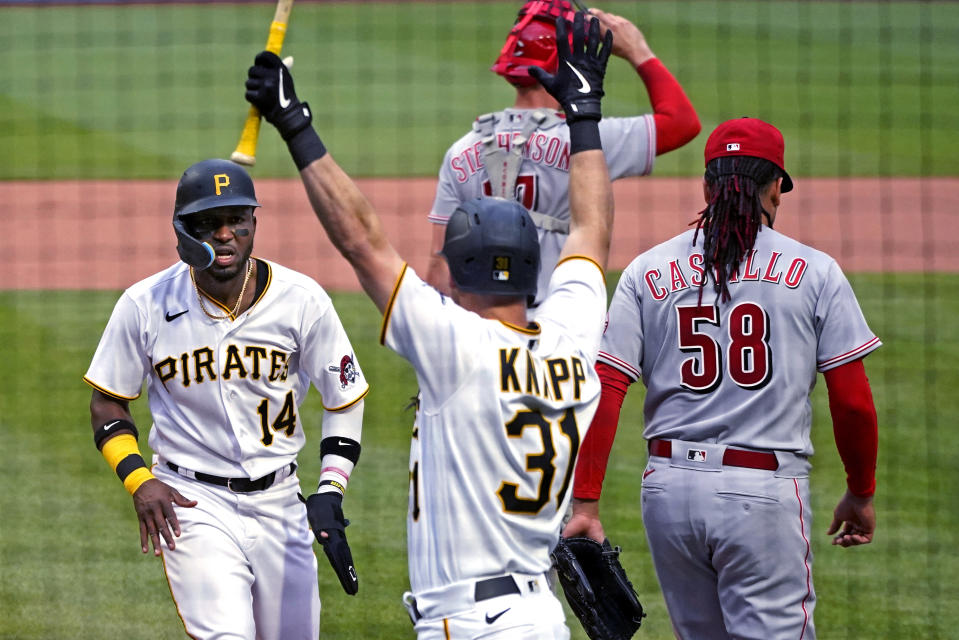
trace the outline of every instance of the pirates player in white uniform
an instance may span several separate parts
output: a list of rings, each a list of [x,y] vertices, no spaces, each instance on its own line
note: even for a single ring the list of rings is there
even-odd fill
[[[464,203],[450,219],[444,249],[455,284],[451,300],[420,279],[391,246],[371,205],[328,153],[311,125],[308,105],[296,100],[291,78],[276,55],[261,52],[249,73],[246,96],[278,129],[287,142],[316,213],[334,244],[352,264],[364,289],[383,314],[382,342],[413,363],[421,391],[411,450],[408,544],[411,591],[404,598],[420,640],[453,638],[568,639],[563,609],[544,579],[569,499],[576,452],[598,401],[599,383],[593,367],[601,333],[606,299],[603,279],[612,222],[611,188],[599,138],[601,84],[610,49],[609,38],[601,46],[598,25],[594,24],[584,48],[584,16],[576,15],[572,53],[565,47],[561,54],[568,62],[553,76],[541,72],[541,80],[557,97],[571,122],[571,230],[535,324],[526,322],[526,298],[535,292],[539,247],[533,223],[524,207],[509,199],[483,198]],[[280,88],[294,104],[284,109],[279,102]]]
[[[784,138],[776,128],[760,120],[745,117],[720,124],[706,143],[705,202],[699,226],[641,254],[624,271],[612,300],[598,363],[604,393],[576,470],[573,515],[563,534],[604,538],[597,502],[626,386],[641,378],[646,386],[644,432],[650,455],[642,481],[642,514],[655,567],[677,638],[702,640],[736,638],[814,638],[811,527],[808,475],[812,448],[810,395],[820,371],[826,380],[837,447],[846,470],[848,489],[837,505],[828,532],[838,546],[870,543],[875,526],[873,502],[877,448],[877,418],[862,359],[882,344],[867,325],[851,287],[833,258],[772,230],[781,196],[794,186],[783,165]]]
[[[256,225],[253,181],[240,166],[225,160],[206,160],[188,168],[178,184],[173,222],[182,261],[128,288],[119,299],[84,379],[92,386],[91,415],[96,445],[132,495],[139,522],[142,551],[162,555],[170,590],[187,634],[192,638],[315,640],[318,635],[320,610],[312,527],[348,593],[355,593],[358,585],[345,537],[341,505],[344,490],[359,455],[364,396],[369,388],[328,295],[313,279],[251,255]],[[322,468],[318,491],[302,504],[295,461],[306,440],[306,428],[297,411],[312,384],[320,391],[324,408],[321,446]],[[156,461],[149,470],[139,452],[129,402],[137,398],[146,379],[152,423],[148,439]]]
[[[510,83],[517,93],[512,108],[479,116],[470,131],[448,148],[440,168],[437,190],[428,220],[433,224],[431,256],[425,279],[440,291],[449,294],[449,272],[445,258],[441,254],[447,221],[461,203],[485,195],[515,199],[528,209],[539,234],[541,256],[541,269],[537,289],[540,300],[546,293],[550,276],[569,231],[569,130],[557,101],[528,73],[532,65],[556,72],[557,54],[554,20],[560,15],[571,22],[574,12],[568,0],[530,0],[523,5],[492,70]],[[700,122],[681,85],[650,49],[642,32],[626,18],[593,8],[589,15],[614,34],[612,54],[628,62],[641,78],[648,93],[653,113],[628,117],[606,117],[599,123],[610,179],[648,175],[653,169],[654,157],[685,145],[700,132]]]

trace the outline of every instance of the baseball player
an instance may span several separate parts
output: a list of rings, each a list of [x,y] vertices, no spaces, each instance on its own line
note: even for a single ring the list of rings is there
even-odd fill
[[[597,502],[626,387],[641,377],[646,386],[644,435],[650,448],[642,484],[642,513],[654,564],[677,637],[687,639],[768,638],[814,639],[811,534],[808,475],[812,450],[810,394],[820,371],[826,380],[837,447],[846,470],[848,490],[837,504],[828,532],[838,546],[869,544],[875,527],[873,499],[877,453],[877,418],[862,359],[882,344],[867,325],[851,287],[833,258],[772,230],[782,195],[794,186],[783,165],[784,139],[776,128],[758,119],[742,118],[720,123],[706,142],[705,206],[697,227],[641,254],[624,270],[611,303],[597,366],[603,385],[602,399],[576,469],[573,515],[563,534],[604,538]]]
[[[242,167],[226,160],[208,160],[189,166],[178,183],[173,221],[181,261],[127,289],[117,303],[84,379],[92,387],[91,416],[95,443],[131,494],[138,519],[142,552],[161,555],[172,596],[190,638],[313,639],[318,637],[320,606],[313,541],[315,533],[347,593],[356,593],[358,584],[344,530],[342,496],[359,456],[364,397],[369,387],[330,299],[315,280],[252,255],[258,204],[251,179]],[[297,412],[312,384],[321,392],[324,409],[321,446],[322,469],[317,493],[302,501],[295,459],[305,443],[305,427]],[[145,379],[153,423],[148,435],[155,462],[150,469],[141,456],[129,403],[138,397]]]
[[[421,392],[412,436],[408,525],[408,554],[411,589],[403,598],[420,640],[459,638],[556,640],[570,637],[562,607],[544,579],[570,496],[573,462],[598,400],[599,384],[593,365],[600,338],[605,302],[603,278],[612,220],[611,188],[600,144],[600,96],[611,36],[600,45],[599,24],[591,23],[586,46],[583,13],[575,17],[572,51],[565,42],[566,23],[560,23],[562,64],[555,75],[533,71],[564,108],[570,127],[571,228],[535,324],[526,322],[526,296],[535,293],[540,247],[529,212],[513,200],[486,197],[465,202],[451,216],[443,249],[454,283],[450,299],[422,281],[391,246],[371,205],[328,153],[311,125],[309,106],[297,100],[289,72],[273,53],[261,52],[249,72],[246,96],[285,138],[316,213],[334,244],[350,262],[364,288],[383,315],[382,343],[412,362]]]
[[[547,292],[549,278],[569,231],[569,131],[556,99],[529,74],[530,66],[539,66],[554,74],[558,60],[554,22],[556,16],[572,20],[573,10],[567,0],[532,0],[525,3],[492,70],[506,79],[517,91],[513,107],[477,117],[471,130],[448,149],[441,165],[434,204],[428,218],[433,225],[431,256],[425,280],[443,292],[449,294],[449,269],[441,253],[447,221],[462,202],[484,195],[514,198],[530,211],[540,239],[542,265],[538,281],[539,299]],[[655,156],[683,146],[700,132],[699,118],[679,83],[650,49],[641,31],[626,18],[590,8],[591,19],[599,20],[601,32],[610,31],[614,34],[612,54],[626,60],[644,81],[654,113],[624,118],[603,118],[600,125],[604,151],[611,179],[645,175],[652,171]]]

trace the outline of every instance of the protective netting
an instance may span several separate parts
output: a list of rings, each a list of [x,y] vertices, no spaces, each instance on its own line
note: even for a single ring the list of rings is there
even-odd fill
[[[690,144],[658,158],[651,176],[616,182],[616,222],[608,285],[637,253],[683,231],[702,207],[703,146],[710,130],[726,119],[747,115],[773,122],[786,136],[786,164],[797,188],[785,196],[775,228],[834,256],[850,278],[871,327],[886,345],[865,361],[879,412],[878,530],[874,544],[849,552],[830,547],[824,532],[844,483],[822,388],[814,392],[816,625],[821,637],[949,638],[958,626],[956,537],[957,373],[950,360],[959,354],[959,5],[952,2],[673,0],[605,3],[601,8],[631,19],[689,95],[704,129]],[[247,68],[264,45],[274,4],[265,2],[0,2],[0,150],[0,340],[4,363],[0,370],[0,526],[0,636],[22,638],[183,637],[159,563],[139,557],[136,522],[128,497],[92,446],[84,372],[120,290],[176,261],[171,219],[176,180],[187,166],[206,157],[230,157],[247,112],[242,90]],[[520,2],[312,2],[296,1],[282,55],[293,55],[297,93],[313,106],[316,128],[340,164],[356,179],[382,216],[390,238],[414,269],[424,269],[429,256],[431,206],[442,155],[478,115],[511,105],[514,90],[490,71]],[[356,599],[345,599],[320,555],[324,639],[413,637],[399,598],[407,584],[404,534],[408,441],[412,412],[404,409],[417,384],[406,364],[378,344],[379,316],[316,222],[285,147],[273,128],[264,123],[252,173],[260,202],[255,254],[309,274],[331,291],[371,382],[362,458],[344,505],[361,587]],[[641,634],[668,638],[670,627],[644,542],[637,500],[643,461],[641,384],[631,387],[608,476],[603,512],[606,531],[633,554],[622,559],[649,613]],[[623,116],[650,111],[645,87],[628,64],[613,58],[607,82],[606,115]],[[307,490],[318,474],[320,403],[313,393],[299,415],[311,436],[302,455],[301,477]],[[144,433],[150,422],[145,397],[131,405]],[[584,637],[572,617],[573,637]]]

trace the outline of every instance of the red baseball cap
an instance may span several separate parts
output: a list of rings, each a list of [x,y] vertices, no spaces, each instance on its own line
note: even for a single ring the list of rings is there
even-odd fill
[[[748,156],[762,158],[776,165],[783,173],[781,192],[787,192],[793,189],[793,182],[784,167],[784,140],[780,131],[772,125],[756,118],[744,117],[723,122],[710,134],[705,147],[705,161],[706,165],[715,158],[730,156]]]

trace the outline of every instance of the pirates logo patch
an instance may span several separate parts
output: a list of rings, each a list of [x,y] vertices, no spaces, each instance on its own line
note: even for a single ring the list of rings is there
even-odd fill
[[[355,382],[359,375],[352,355],[345,355],[341,358],[339,366],[333,365],[329,365],[328,370],[332,372],[338,372],[341,389],[344,389]]]

